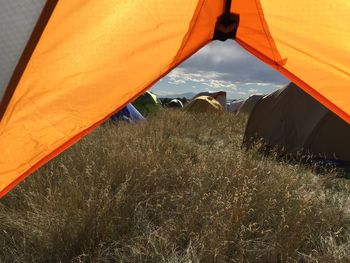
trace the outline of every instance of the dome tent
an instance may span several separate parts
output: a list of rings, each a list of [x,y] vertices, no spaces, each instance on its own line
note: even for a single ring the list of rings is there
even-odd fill
[[[176,99],[172,99],[171,101],[164,105],[169,108],[178,108],[180,109],[184,107],[182,102],[180,101],[182,100]]]
[[[146,119],[142,116],[142,114],[130,103],[127,105],[122,109],[111,117],[111,120],[114,121],[124,120],[130,123],[133,123],[141,121]]]
[[[244,144],[249,147],[256,141],[262,139],[263,143],[270,148],[274,148],[289,154],[295,155],[303,153],[312,155],[316,158],[340,161],[350,163],[350,143],[349,139],[350,133],[350,125],[303,91],[292,82],[289,85],[263,98],[256,103],[254,108],[250,115],[245,132],[244,139]]]
[[[184,109],[186,112],[195,113],[221,113],[225,112],[221,104],[216,100],[210,96],[199,96],[201,97],[197,97],[187,104]]]
[[[237,113],[239,109],[244,102],[244,100],[240,99],[238,100],[228,101],[226,104],[226,110],[229,112],[233,113]]]
[[[160,109],[161,105],[156,95],[149,91],[146,91],[145,93],[140,96],[134,101],[132,103],[135,108],[142,114],[145,116],[156,112]]]
[[[80,139],[151,87],[158,80],[210,41],[234,39],[245,49],[293,81],[305,91],[346,121],[350,122],[349,78],[350,66],[350,43],[349,39],[350,9],[342,0],[324,0],[321,4],[315,1],[273,0],[176,0],[170,1],[148,0],[146,6],[137,0],[120,1],[102,0],[46,0],[34,0],[28,1],[13,0],[1,2],[0,21],[3,29],[0,33],[1,74],[0,87],[0,196],[4,195],[27,176]],[[332,26],[324,22],[330,20]]]
[[[239,113],[250,114],[254,108],[256,104],[264,95],[252,95],[244,101],[243,102],[238,109],[238,111]]]
[[[208,91],[206,92],[201,92],[194,96],[192,99],[194,99],[201,96],[209,96],[213,98],[219,102],[225,110],[226,106],[227,94],[225,91],[212,92],[214,91]]]

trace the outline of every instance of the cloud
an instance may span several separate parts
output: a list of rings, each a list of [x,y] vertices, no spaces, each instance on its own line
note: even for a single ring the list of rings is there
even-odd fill
[[[257,86],[269,86],[272,84],[270,83],[256,83]]]
[[[213,71],[208,71],[194,70],[186,68],[176,68],[168,75],[169,79],[168,83],[176,85],[182,84],[186,84],[188,82],[193,82],[198,84],[202,84],[214,89],[223,89],[236,90],[237,86],[234,82],[223,80],[222,79],[227,73],[221,73]]]
[[[249,93],[255,93],[259,91],[258,89],[249,89]]]
[[[255,57],[251,55],[233,41],[220,42],[214,41],[206,46],[163,78],[164,82],[160,82],[155,86],[155,90],[172,91],[175,87],[177,92],[187,93],[188,92],[214,91],[222,90],[227,92],[228,97],[233,98],[246,98],[253,94],[268,94],[290,82],[274,70],[261,62]],[[170,93],[164,94],[164,96],[172,94]]]
[[[197,58],[205,59],[206,60],[210,62],[211,64],[218,65],[222,63],[240,60],[245,58],[245,53],[234,45],[227,45],[226,43],[220,42],[211,42],[213,43],[209,44],[203,48],[196,54]]]
[[[237,85],[228,81],[218,80],[209,80],[208,82],[204,82],[203,84],[213,88],[216,89],[228,89],[235,90],[237,89]]]
[[[167,76],[172,80],[176,80],[181,79],[185,81],[200,82],[205,82],[206,80],[222,78],[221,77],[226,74],[212,71],[190,70],[192,69],[182,68],[180,67],[175,69]]]
[[[241,82],[259,83],[264,84],[264,83],[283,84],[289,81],[273,69],[261,62],[257,58],[246,51],[233,41],[220,42],[214,41],[203,48],[189,59],[182,64],[181,68],[199,71],[210,72],[214,72],[222,74],[220,79],[234,83]]]
[[[171,79],[167,82],[170,84],[175,85],[185,84],[187,82],[183,79],[179,78],[169,78]]]

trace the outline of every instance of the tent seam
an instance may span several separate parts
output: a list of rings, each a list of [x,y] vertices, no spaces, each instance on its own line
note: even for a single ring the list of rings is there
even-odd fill
[[[272,34],[268,34],[268,33],[265,26],[264,25],[263,21],[264,17],[264,16],[259,8],[259,6],[257,2],[258,1],[260,0],[256,0],[254,1],[257,9],[260,22],[265,34],[265,36],[269,44],[270,48],[271,52],[272,50],[273,59],[277,64],[276,57],[273,47],[272,49],[272,45],[273,46],[269,37],[267,36]],[[277,47],[276,48],[277,50]]]
[[[172,65],[180,58],[183,52],[183,51],[187,44],[190,38],[191,37],[196,24],[197,24],[199,16],[206,0],[203,0],[200,6],[196,8],[196,15],[192,19],[189,26],[189,30],[185,36],[182,44],[181,45],[179,50],[175,56],[172,63],[170,64]]]

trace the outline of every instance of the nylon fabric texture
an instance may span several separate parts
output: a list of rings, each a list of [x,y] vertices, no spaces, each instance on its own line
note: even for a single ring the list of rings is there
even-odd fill
[[[237,42],[243,47],[288,78],[324,105],[350,124],[350,102],[349,98],[350,68],[350,2],[345,0],[325,1],[308,0],[300,1],[285,0],[281,1],[273,0],[234,0],[230,10],[241,14],[241,22],[237,35]]]
[[[185,59],[210,41],[212,37],[217,17],[223,12],[223,5],[216,1],[201,1],[174,0],[166,4],[159,0],[136,1],[84,0],[69,1],[61,0],[57,5],[47,26],[25,71],[0,124],[0,197],[5,194],[33,171],[78,140],[149,87]]]

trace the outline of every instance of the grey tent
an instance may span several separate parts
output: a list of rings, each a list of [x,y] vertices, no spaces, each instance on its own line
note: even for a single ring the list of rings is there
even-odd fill
[[[237,113],[239,109],[242,105],[244,102],[244,100],[240,99],[241,100],[228,101],[226,104],[226,110],[229,112],[233,113]]]
[[[264,95],[252,95],[242,103],[238,110],[239,114],[240,113],[250,114],[253,109],[255,105]]]
[[[257,102],[249,118],[245,132],[244,139],[244,144],[249,147],[252,143],[258,139],[262,139],[267,146],[276,147],[284,152],[294,155],[300,153],[309,153],[316,157],[324,159],[344,161],[350,162],[350,126],[336,115],[327,109],[307,94],[294,84],[290,83],[285,87],[269,95],[264,97]]]

